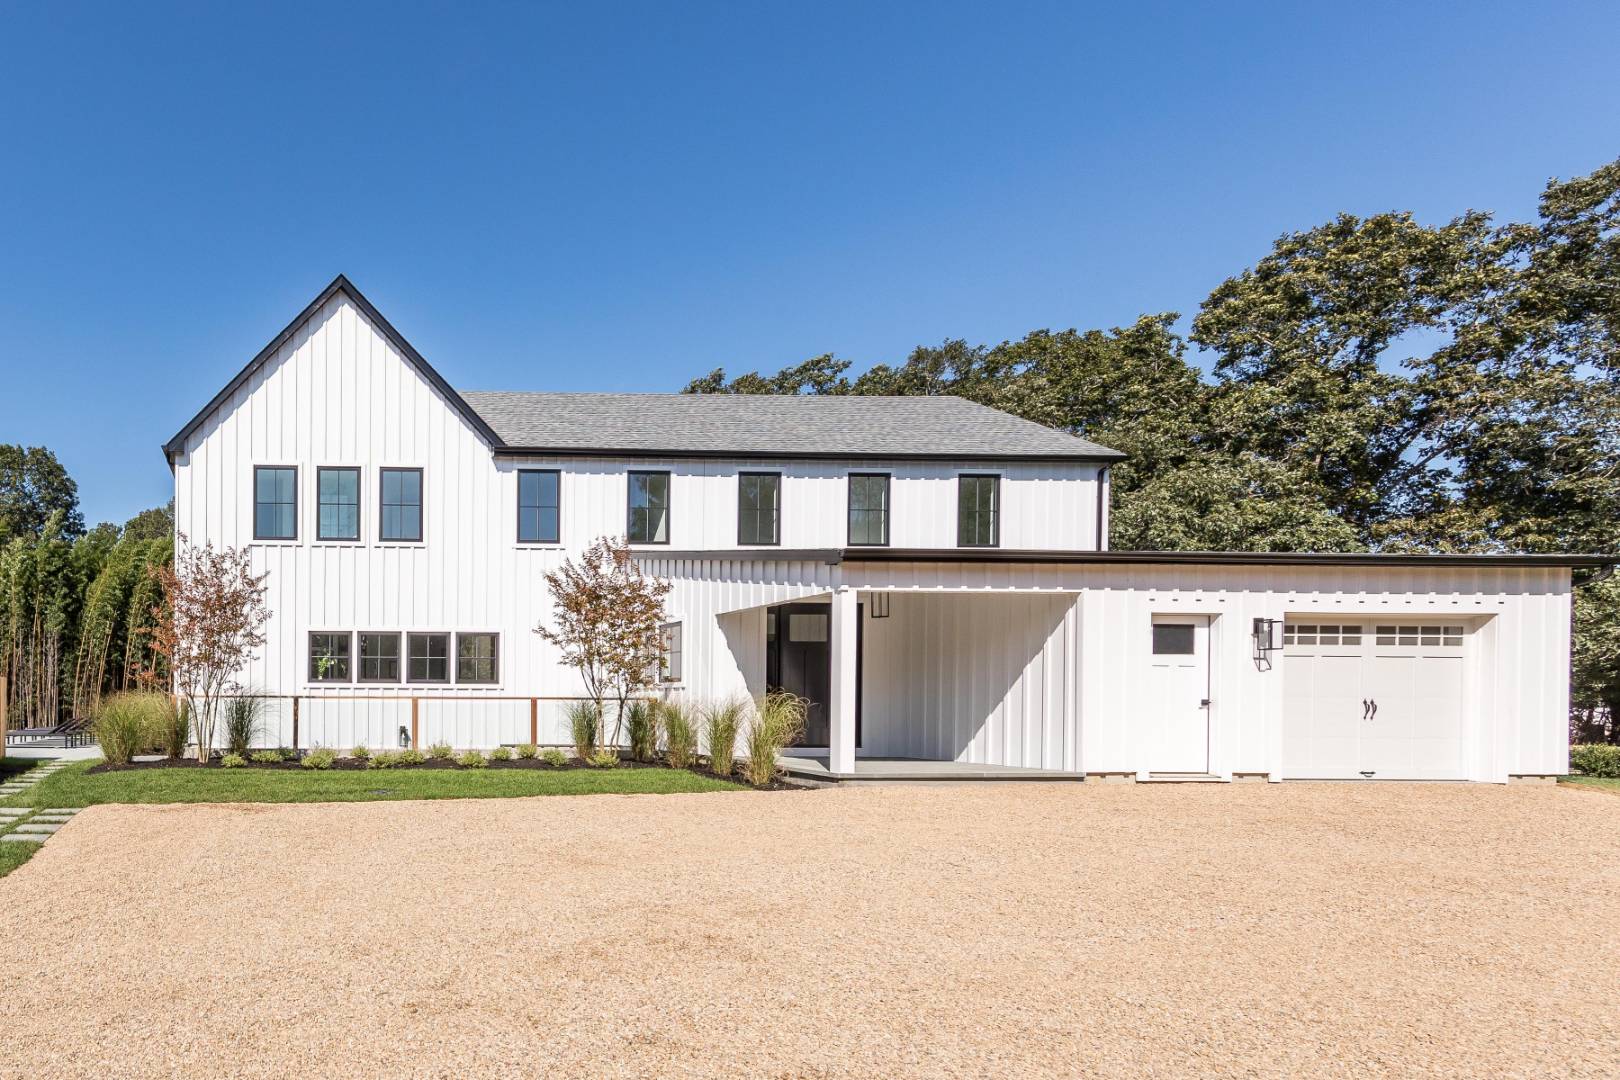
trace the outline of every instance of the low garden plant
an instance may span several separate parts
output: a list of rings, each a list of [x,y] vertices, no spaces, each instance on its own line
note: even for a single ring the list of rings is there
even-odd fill
[[[560,768],[566,765],[568,761],[567,755],[561,750],[555,747],[549,747],[540,755],[541,759],[545,764],[554,768]]]
[[[489,764],[488,760],[482,752],[470,748],[456,758],[457,764],[465,768],[486,768]]]
[[[408,748],[393,753],[394,761],[399,765],[406,766],[422,765],[426,759],[422,751],[414,748]]]
[[[401,760],[402,751],[388,751],[384,750],[369,755],[365,760],[365,764],[368,769],[388,769],[403,764]]]
[[[1620,778],[1620,745],[1600,744],[1573,745],[1570,749],[1570,765],[1572,770],[1587,776],[1599,778]]]
[[[508,762],[512,760],[513,756],[511,749],[505,746],[499,746],[492,750],[489,755],[490,761]]]
[[[164,694],[146,692],[131,692],[113,695],[102,702],[93,720],[93,733],[107,761],[112,764],[124,765],[129,763],[135,754],[160,738],[167,711],[173,708]]]
[[[616,750],[605,748],[593,753],[587,760],[593,768],[604,769],[617,768],[621,763],[620,755]]]
[[[747,712],[747,704],[743,701],[733,699],[709,706],[704,712],[706,744],[711,770],[721,777],[730,776],[734,770],[736,739]]]
[[[326,770],[331,768],[337,757],[336,752],[329,748],[316,748],[305,754],[300,763],[303,768],[308,769]]]
[[[570,703],[566,710],[570,725],[570,731],[576,754],[582,760],[588,761],[595,751],[600,719],[600,709],[594,701],[577,701]]]
[[[238,756],[246,756],[257,736],[263,705],[262,698],[247,696],[230,699],[225,709],[226,750]]]
[[[371,756],[371,752],[365,744],[361,743],[356,745],[352,748],[350,756],[355,759],[361,761],[365,761]]]
[[[538,751],[538,747],[532,743],[520,744],[516,749],[516,753],[518,758],[526,760],[531,760],[537,757]]]
[[[774,780],[777,770],[777,756],[780,750],[794,742],[804,730],[807,700],[789,693],[778,692],[767,695],[756,702],[753,719],[749,726],[745,739],[746,755],[743,767],[743,777],[756,786],[766,786]]]
[[[650,762],[656,759],[659,736],[659,710],[654,703],[643,699],[638,699],[628,704],[627,719],[631,757],[639,762]]]
[[[442,760],[448,760],[452,758],[454,754],[453,748],[448,743],[442,742],[437,742],[429,746],[427,750],[427,757],[431,759]]]
[[[258,764],[280,764],[283,760],[281,749],[265,749],[252,752],[250,757],[251,761]]]
[[[233,752],[227,752],[220,758],[220,763],[223,768],[239,768],[247,765],[247,759],[241,755]]]
[[[659,704],[660,719],[664,734],[668,762],[672,768],[687,769],[695,762],[697,754],[698,732],[692,711],[680,701],[667,701]]]

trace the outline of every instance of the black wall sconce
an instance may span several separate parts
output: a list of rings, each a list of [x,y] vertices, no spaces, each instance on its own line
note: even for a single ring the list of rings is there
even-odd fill
[[[890,618],[890,598],[888,592],[872,593],[869,602],[870,618],[875,619]]]
[[[1261,617],[1256,617],[1253,621],[1254,660],[1258,669],[1263,671],[1271,669],[1271,654],[1283,648],[1283,621]]]
[[[399,747],[406,749],[410,748],[410,731],[405,725],[400,725],[398,731]]]

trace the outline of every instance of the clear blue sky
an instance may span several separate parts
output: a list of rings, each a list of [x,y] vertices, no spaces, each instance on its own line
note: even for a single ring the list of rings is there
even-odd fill
[[[1191,313],[1216,283],[1260,258],[1277,235],[1347,212],[1410,209],[1434,221],[1472,207],[1526,219],[1546,178],[1584,173],[1620,154],[1619,7],[1594,4],[1048,4],[551,5],[276,4],[250,15],[235,4],[4,4],[0,19],[0,441],[50,445],[78,480],[87,521],[121,520],[171,494],[159,446],[338,271],[348,274],[454,385],[465,388],[673,390],[713,367],[773,369],[830,350],[862,367],[953,336],[992,343],[1040,328],[1115,326],[1161,309]]]

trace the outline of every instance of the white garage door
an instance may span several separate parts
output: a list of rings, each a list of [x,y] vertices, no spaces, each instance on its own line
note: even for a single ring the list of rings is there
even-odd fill
[[[1464,678],[1471,632],[1469,625],[1370,619],[1356,624],[1290,618],[1284,625],[1284,776],[1293,778],[1464,779],[1463,732]]]

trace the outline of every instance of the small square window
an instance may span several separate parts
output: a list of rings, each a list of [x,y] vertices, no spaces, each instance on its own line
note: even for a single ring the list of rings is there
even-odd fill
[[[407,681],[414,683],[449,683],[449,635],[445,633],[413,633],[408,635]]]
[[[1188,624],[1156,623],[1152,626],[1153,655],[1193,655],[1195,651],[1195,626]]]
[[[310,632],[309,637],[309,681],[314,682],[351,682],[351,661],[352,635],[347,632]]]
[[[497,683],[499,679],[498,633],[462,633],[457,635],[456,678],[457,683]]]
[[[400,635],[396,633],[373,633],[361,632],[359,636],[359,682],[384,682],[395,683],[400,681]]]

